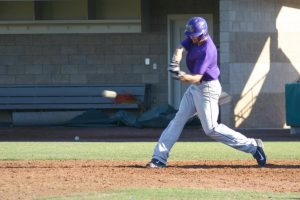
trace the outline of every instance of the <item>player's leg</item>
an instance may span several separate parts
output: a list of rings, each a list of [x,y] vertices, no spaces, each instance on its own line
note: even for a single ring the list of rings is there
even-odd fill
[[[185,93],[182,99],[180,104],[179,109],[174,118],[169,124],[165,130],[162,133],[157,144],[156,144],[152,158],[166,164],[169,154],[170,151],[173,146],[178,139],[184,127],[184,126],[190,117],[194,115],[196,111],[193,100],[192,95],[190,91],[190,86]]]
[[[245,137],[244,135],[238,132],[231,129],[223,124],[218,124],[217,119],[218,121],[219,110],[218,103],[218,99],[221,93],[221,86],[219,81],[209,81],[196,86],[198,87],[195,89],[199,91],[194,91],[194,102],[200,102],[195,104],[201,123],[205,133],[212,138],[217,141],[221,142],[241,151],[253,154],[256,152],[257,147],[257,143],[254,139]]]

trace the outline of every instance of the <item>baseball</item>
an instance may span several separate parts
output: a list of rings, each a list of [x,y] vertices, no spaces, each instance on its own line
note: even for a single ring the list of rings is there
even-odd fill
[[[109,98],[115,98],[117,95],[118,94],[114,91],[108,90],[103,90],[102,95],[103,96]]]
[[[80,139],[80,137],[79,136],[75,136],[74,139],[75,141],[79,141]]]

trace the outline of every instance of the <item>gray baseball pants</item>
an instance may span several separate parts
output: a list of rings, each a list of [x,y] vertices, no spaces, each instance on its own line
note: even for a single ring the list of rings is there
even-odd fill
[[[166,164],[172,147],[178,139],[187,121],[193,116],[197,114],[201,122],[202,127],[206,135],[217,141],[221,142],[238,150],[248,153],[254,154],[257,148],[257,144],[253,138],[248,138],[242,134],[231,129],[225,125],[217,123],[219,112],[218,100],[222,90],[220,83],[217,79],[213,81],[204,81],[198,84],[193,84],[188,88],[183,97],[180,104],[179,109],[174,118],[162,133],[154,149],[153,158],[158,160]]]

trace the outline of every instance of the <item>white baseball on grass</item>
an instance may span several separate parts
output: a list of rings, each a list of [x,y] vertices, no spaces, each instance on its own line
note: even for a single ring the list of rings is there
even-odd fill
[[[75,136],[74,139],[75,141],[79,141],[80,139],[80,137],[79,136]]]
[[[108,90],[103,90],[102,95],[103,96],[109,98],[115,98],[117,95],[118,94],[114,91]]]

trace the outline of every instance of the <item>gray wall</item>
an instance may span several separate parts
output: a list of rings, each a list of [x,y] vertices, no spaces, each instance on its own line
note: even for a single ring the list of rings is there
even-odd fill
[[[0,35],[0,84],[85,84],[108,83],[114,82],[119,83],[141,83],[139,82],[158,84],[161,80],[166,79],[166,75],[162,66],[165,65],[166,55],[166,36],[161,34],[156,33],[154,34],[73,34],[51,35]],[[159,65],[158,69],[154,70],[148,66],[144,65],[144,57],[149,57]]]
[[[296,56],[300,42],[298,38],[300,32],[297,27],[300,19],[300,2],[295,0],[291,1],[277,0],[279,1],[267,0],[221,0],[220,5],[220,67],[223,74],[222,77],[223,88],[234,96],[232,104],[222,107],[222,121],[231,126],[250,128],[281,128],[285,126],[285,100],[284,87],[286,83],[293,82],[299,78],[299,60]],[[292,46],[297,46],[294,50]]]
[[[147,33],[131,34],[62,34],[20,35],[0,35],[0,84],[86,84],[109,83],[113,82],[118,83],[152,83],[152,104],[167,103],[167,73],[166,69],[167,63],[167,14],[176,14],[209,13],[214,13],[215,24],[216,40],[218,40],[218,17],[219,8],[217,0],[206,0],[202,1],[196,0],[179,1],[167,0],[149,0],[150,8],[150,29]],[[156,63],[158,67],[156,71],[150,66],[144,66],[144,58],[150,58],[152,63]]]
[[[214,18],[214,39],[219,48],[220,66],[222,73],[221,80],[224,90],[233,95],[233,100],[231,104],[223,106],[221,110],[221,121],[230,126],[252,128],[283,128],[285,123],[284,84],[299,79],[300,63],[297,49],[293,49],[293,46],[300,47],[298,24],[300,24],[300,18],[297,14],[300,4],[299,0],[280,0],[276,1],[270,0],[188,0],[184,1],[164,0],[149,0],[150,18],[149,31],[137,34],[66,34],[22,35],[0,35],[0,84],[91,84],[116,82],[117,83],[152,83],[152,104],[167,103],[167,51],[167,14],[185,14],[212,13]],[[298,17],[290,19],[285,16],[282,11],[283,6],[294,9],[290,12]],[[156,63],[158,67],[156,70],[144,65],[144,58],[150,58],[152,63]],[[276,26],[278,19],[281,24],[293,27],[288,32]]]

